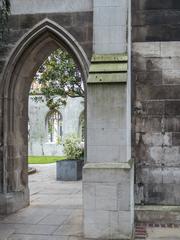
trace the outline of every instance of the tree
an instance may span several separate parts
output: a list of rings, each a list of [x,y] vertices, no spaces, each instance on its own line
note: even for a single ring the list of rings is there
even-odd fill
[[[10,0],[0,0],[0,44],[2,44],[3,38],[4,33],[7,28],[9,13],[10,15]]]
[[[74,98],[79,97],[84,97],[84,88],[81,73],[77,65],[69,53],[60,49],[58,49],[50,55],[47,59],[40,67],[34,78],[31,91],[30,92],[31,95],[35,95],[34,98],[35,101],[44,101],[44,97],[46,99],[47,105],[51,110],[56,109],[61,105],[65,105],[68,97]]]

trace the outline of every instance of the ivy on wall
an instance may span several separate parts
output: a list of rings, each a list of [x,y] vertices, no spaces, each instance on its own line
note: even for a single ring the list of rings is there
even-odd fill
[[[0,0],[0,44],[2,44],[5,31],[7,31],[8,27],[7,24],[8,26],[8,18],[10,13],[10,9],[11,3],[10,5],[10,0]]]

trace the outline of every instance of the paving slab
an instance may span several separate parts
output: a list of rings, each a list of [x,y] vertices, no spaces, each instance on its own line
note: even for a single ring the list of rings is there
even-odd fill
[[[82,181],[70,182],[66,182],[56,181],[55,172],[56,167],[55,164],[50,164],[46,165],[35,165],[39,173],[29,176],[29,182],[31,197],[31,205],[28,207],[6,217],[0,216],[0,240],[92,240],[83,238],[82,222],[83,218],[82,205]],[[146,240],[180,240],[180,228],[165,228],[147,227],[147,236]]]
[[[50,225],[48,224],[52,225],[56,225],[59,226],[63,224],[64,222],[68,220],[69,216],[70,215],[66,215],[54,214],[54,213],[47,216],[38,223],[39,224],[46,225]]]
[[[56,231],[57,227],[58,226],[52,225],[45,225],[33,224],[35,225],[29,224],[18,224],[14,223],[12,224],[0,224],[0,226],[3,230],[3,227],[8,227],[13,230],[13,233],[22,234],[29,234],[46,235],[51,234]]]
[[[45,235],[47,236],[41,235],[31,235],[17,234],[13,234],[8,238],[7,239],[7,240],[69,240],[69,237],[65,236],[61,236],[61,239],[58,237],[60,236]]]
[[[50,214],[53,210],[44,208],[39,208],[31,206],[17,212],[17,213],[10,215],[6,217],[5,216],[3,220],[0,220],[0,223],[18,223],[31,224],[35,224],[39,222],[39,221],[43,219]]]
[[[56,164],[48,164],[46,165],[31,165],[37,169],[37,173],[29,176],[29,183],[31,198],[31,202],[30,206],[19,211],[18,212],[5,217],[0,217],[0,240],[68,240],[72,237],[79,239],[82,235],[82,181],[69,182],[56,181]]]
[[[70,224],[72,225],[67,224],[63,224],[62,226],[57,229],[54,233],[54,235],[65,236],[82,236],[83,234],[82,224],[75,224],[77,225],[73,224],[75,225]]]
[[[14,229],[11,228],[11,226],[3,225],[0,224],[0,240],[4,240],[8,239],[8,237],[12,235],[14,233]]]

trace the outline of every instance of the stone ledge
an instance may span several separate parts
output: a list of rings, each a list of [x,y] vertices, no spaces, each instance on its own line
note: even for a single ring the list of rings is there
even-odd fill
[[[96,64],[91,64],[90,69],[90,73],[116,73],[127,72],[127,63],[121,62],[123,63],[119,62],[109,63],[110,62],[106,63],[104,62],[100,62]]]
[[[89,163],[85,164],[84,169],[131,169],[131,162],[124,162],[120,163]]]
[[[98,54],[94,54],[91,60],[91,64],[89,72],[89,77],[87,82],[90,83],[118,83],[116,82],[122,83],[126,83],[127,81],[128,61],[128,59],[127,54],[101,54],[103,55]]]
[[[180,212],[180,206],[172,206],[156,205],[148,205],[140,206],[136,205],[135,207],[135,211],[164,211],[162,212],[166,211],[173,212],[171,211],[176,212],[178,212],[176,211]]]
[[[92,61],[92,63],[99,62],[119,62],[123,61],[121,62],[126,62],[128,61],[128,57],[126,53],[122,54],[94,54],[92,57],[91,63]]]
[[[179,224],[180,222],[180,206],[173,206],[155,205],[150,205],[146,206],[146,205],[144,206],[135,206],[135,221],[141,223],[153,223],[174,224]]]
[[[120,73],[122,74],[116,73],[110,73],[102,74],[104,73],[94,74],[93,73],[89,76],[88,81],[88,83],[99,83],[97,82],[101,83],[102,82],[107,83],[112,82],[112,78],[114,83],[119,82],[127,82],[127,73]]]

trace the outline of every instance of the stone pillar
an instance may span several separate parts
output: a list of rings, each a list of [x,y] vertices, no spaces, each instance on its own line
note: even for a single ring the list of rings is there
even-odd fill
[[[132,239],[133,235],[134,210],[133,209],[133,163],[130,158],[129,149],[129,121],[129,110],[128,83],[128,68],[127,45],[127,19],[128,5],[126,0],[94,0],[94,54],[91,61],[90,72],[87,84],[87,161],[84,167],[83,174],[83,192],[84,214],[84,234],[86,238],[105,239]]]

